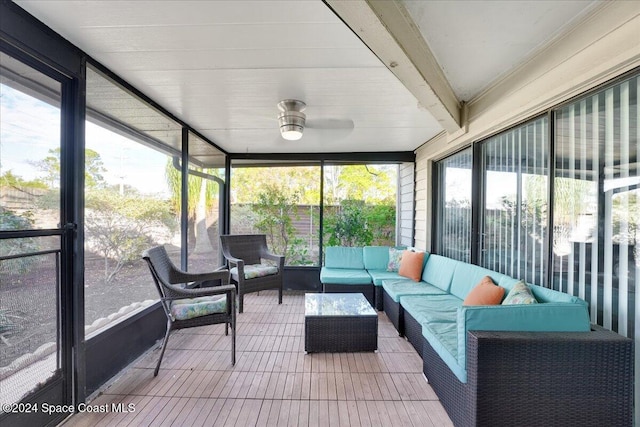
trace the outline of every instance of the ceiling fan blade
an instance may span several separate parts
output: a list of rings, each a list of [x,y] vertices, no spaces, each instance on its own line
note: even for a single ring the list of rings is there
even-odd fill
[[[326,141],[336,141],[341,140],[349,136],[353,132],[353,128],[308,128],[304,130],[308,138],[321,138]]]
[[[313,129],[324,129],[328,130],[335,129],[344,129],[348,130],[354,128],[354,124],[353,120],[347,119],[315,119],[313,120],[307,120],[305,127]]]

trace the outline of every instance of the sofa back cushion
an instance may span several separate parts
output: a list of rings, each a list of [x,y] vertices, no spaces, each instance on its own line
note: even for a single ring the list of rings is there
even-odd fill
[[[455,267],[458,262],[452,259],[438,255],[432,254],[428,256],[422,275],[422,280],[439,288],[446,292],[449,292],[452,278],[454,273]]]
[[[555,302],[564,303],[576,303],[585,306],[589,306],[586,302],[578,297],[570,295],[566,293],[557,291],[547,288],[531,284],[528,284],[534,296],[539,303],[551,303]],[[499,286],[504,287],[507,293],[521,280],[509,276],[503,275],[498,282]]]
[[[490,276],[494,283],[499,285],[503,274],[481,267],[472,264],[456,261],[455,269],[451,283],[450,293],[464,300],[471,290],[486,276]]]
[[[569,295],[568,293],[561,292],[535,285],[529,285],[533,294],[538,302],[543,303],[576,303],[588,306],[586,302],[578,297]]]
[[[354,247],[330,246],[325,248],[325,259],[324,266],[331,268],[354,269],[364,269],[363,252],[363,247]]]
[[[365,269],[370,270],[387,270],[389,259],[389,247],[385,246],[365,246],[363,249],[363,255],[364,265]]]

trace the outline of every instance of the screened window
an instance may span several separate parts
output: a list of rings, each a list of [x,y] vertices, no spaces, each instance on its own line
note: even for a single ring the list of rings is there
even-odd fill
[[[250,234],[257,233],[266,235],[269,248],[273,253],[285,255],[285,263],[289,266],[316,266],[319,262],[320,165],[290,166],[281,164],[270,166],[251,166],[238,164],[233,166],[231,181],[231,234]]]
[[[396,213],[398,178],[398,165],[376,165],[372,164],[340,165],[325,165],[324,172],[324,208],[323,241],[325,246],[368,246],[373,245],[394,246],[396,241]]]
[[[472,188],[472,149],[470,148],[438,162],[436,167],[439,186],[436,237],[436,252],[445,256],[465,262],[471,262],[471,210]]]
[[[191,160],[189,164],[188,175],[189,180],[187,201],[188,209],[188,272],[206,272],[222,264],[220,249],[220,232],[222,228],[221,218],[224,211],[223,199],[225,156],[218,150],[192,133],[189,133],[189,156]],[[175,164],[172,173],[179,177],[180,171]]]
[[[87,72],[87,111],[85,165],[85,228],[85,334],[95,333],[157,300],[158,293],[150,279],[149,269],[140,256],[143,251],[155,245],[165,245],[174,263],[180,267],[181,255],[180,212],[181,178],[179,171],[175,175],[175,163],[181,156],[181,127],[147,105],[89,66]]]
[[[482,145],[483,180],[484,181],[480,262],[482,266],[538,285],[543,284],[545,276],[545,252],[544,247],[547,230],[548,148],[548,120],[546,116],[532,121],[486,140]]]
[[[589,301],[592,320],[623,335],[634,337],[635,287],[640,280],[640,256],[638,244],[640,240],[640,182],[638,156],[640,149],[638,134],[640,81],[637,76],[556,110],[556,159],[554,183],[555,188],[553,250],[553,287]]]

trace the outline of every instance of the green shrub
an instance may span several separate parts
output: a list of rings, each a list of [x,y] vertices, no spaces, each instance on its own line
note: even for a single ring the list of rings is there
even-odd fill
[[[13,212],[7,209],[0,207],[0,230],[25,230],[33,228],[32,212],[27,211],[20,215]],[[4,239],[0,240],[0,256],[16,255],[21,254],[38,251],[40,247],[34,238],[13,238],[11,239]],[[29,271],[35,261],[35,257],[26,257],[0,261],[0,273],[5,274],[11,273],[14,274],[23,274]]]
[[[140,259],[141,253],[146,249],[161,241],[169,239],[177,228],[176,216],[171,210],[170,202],[156,198],[142,196],[135,194],[120,195],[117,191],[106,189],[87,192],[86,199],[85,228],[86,232],[85,241],[88,249],[104,257],[105,261],[105,283],[110,282],[121,269],[127,264]]]

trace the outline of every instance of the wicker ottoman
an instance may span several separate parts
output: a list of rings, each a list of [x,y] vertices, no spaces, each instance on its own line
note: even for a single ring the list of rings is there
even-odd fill
[[[324,293],[320,294],[308,293],[305,297],[305,349],[306,353],[317,352],[354,352],[377,351],[378,321],[378,315],[362,293]]]

